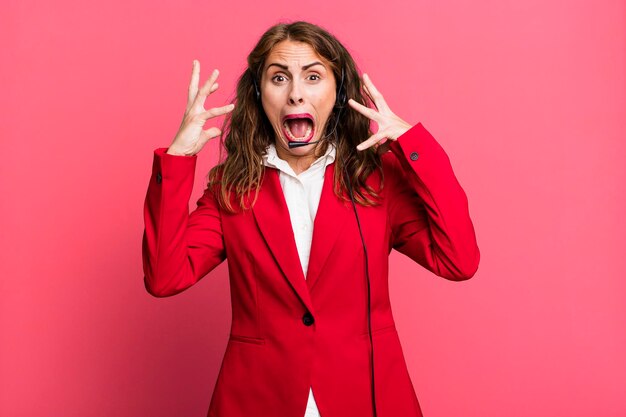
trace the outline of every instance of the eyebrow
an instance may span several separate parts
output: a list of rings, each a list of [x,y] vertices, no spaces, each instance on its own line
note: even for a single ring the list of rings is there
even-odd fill
[[[316,61],[303,66],[302,65],[302,70],[306,70],[311,67],[315,65],[320,65],[324,66],[323,62]],[[276,66],[281,68],[284,70],[288,71],[288,66],[277,63],[272,63],[267,66],[266,71],[272,66]]]

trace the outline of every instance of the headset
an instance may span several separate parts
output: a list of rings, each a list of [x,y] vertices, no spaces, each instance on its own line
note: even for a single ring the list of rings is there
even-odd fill
[[[371,328],[371,303],[370,284],[368,264],[367,250],[360,223],[353,194],[350,178],[346,166],[345,162],[342,158],[345,178],[347,184],[360,235],[365,257],[365,270],[367,286],[367,295],[368,329],[370,344],[371,384],[373,416],[377,417],[377,413],[375,392],[374,371],[374,349]],[[347,93],[345,87],[343,86],[345,73],[342,66],[341,75],[341,79],[336,96],[337,97],[333,111],[338,108],[338,112],[333,130],[327,135],[323,136],[324,139],[335,132],[341,113],[347,102]],[[261,96],[254,73],[250,73],[255,89],[256,99],[260,104]],[[317,141],[302,143],[290,141],[288,145],[292,148],[300,146],[305,146],[320,141],[321,139]]]

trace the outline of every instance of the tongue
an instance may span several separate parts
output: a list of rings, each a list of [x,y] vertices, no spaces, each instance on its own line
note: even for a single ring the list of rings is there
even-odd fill
[[[294,136],[299,138],[304,137],[308,128],[311,124],[310,119],[303,118],[305,119],[289,119],[287,123],[288,123],[291,132]]]

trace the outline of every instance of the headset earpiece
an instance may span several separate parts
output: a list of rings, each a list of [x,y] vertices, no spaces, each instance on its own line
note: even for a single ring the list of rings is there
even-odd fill
[[[347,96],[344,86],[343,88],[344,78],[345,76],[344,69],[342,68],[340,85],[338,89],[336,103],[336,107],[344,107],[347,101]]]
[[[256,94],[256,100],[259,101],[261,97],[261,95],[257,84],[256,79],[254,75],[252,75],[252,79],[254,86]]]

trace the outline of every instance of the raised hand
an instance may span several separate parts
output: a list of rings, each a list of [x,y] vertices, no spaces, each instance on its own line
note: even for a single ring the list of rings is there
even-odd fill
[[[400,118],[392,112],[381,94],[376,88],[367,74],[363,74],[363,84],[364,90],[376,106],[376,110],[361,104],[351,98],[348,100],[351,107],[378,124],[378,131],[357,146],[357,150],[363,150],[374,145],[378,152],[385,151],[388,149],[388,145],[382,149],[378,148],[388,140],[395,140],[412,127],[412,126]]]
[[[234,109],[234,105],[231,104],[220,107],[215,107],[208,110],[204,109],[204,104],[207,97],[218,89],[218,83],[216,82],[219,72],[216,68],[209,78],[200,89],[198,89],[200,68],[200,63],[196,60],[194,60],[191,79],[188,92],[188,100],[184,116],[178,131],[172,143],[166,153],[174,155],[192,156],[198,153],[209,140],[220,135],[221,131],[218,127],[212,127],[203,131],[203,126],[208,119],[230,112]]]

